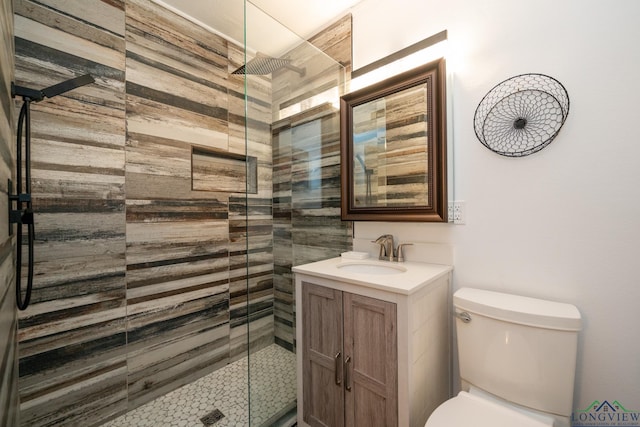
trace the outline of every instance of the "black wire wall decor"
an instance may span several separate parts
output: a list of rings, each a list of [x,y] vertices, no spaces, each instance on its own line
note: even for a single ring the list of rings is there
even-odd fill
[[[493,87],[479,103],[474,116],[474,125],[476,136],[483,145],[498,154],[509,157],[520,157],[529,155],[541,150],[551,143],[562,127],[569,113],[569,96],[564,86],[554,78],[541,74],[522,74],[508,79]]]

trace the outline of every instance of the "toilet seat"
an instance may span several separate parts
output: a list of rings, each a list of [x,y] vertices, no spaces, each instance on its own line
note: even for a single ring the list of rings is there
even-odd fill
[[[450,399],[439,406],[428,419],[424,427],[467,427],[471,426],[478,427],[548,427],[553,426],[553,420],[546,421],[534,418],[516,410],[478,396],[462,391],[454,398]]]

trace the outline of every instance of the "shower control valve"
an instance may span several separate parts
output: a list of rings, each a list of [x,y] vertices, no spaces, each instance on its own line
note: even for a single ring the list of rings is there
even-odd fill
[[[19,207],[23,203],[31,202],[31,194],[27,193],[11,194],[12,186],[12,181],[8,179],[8,196],[9,202],[8,206],[9,210],[9,225],[14,224],[32,224],[34,220],[33,217],[33,211],[30,209],[13,209],[13,202],[17,202]],[[12,230],[10,226],[10,235]]]

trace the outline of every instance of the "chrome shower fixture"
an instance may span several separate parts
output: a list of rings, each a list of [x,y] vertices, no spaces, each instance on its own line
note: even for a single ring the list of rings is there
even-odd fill
[[[284,58],[275,58],[259,53],[255,57],[239,68],[230,74],[259,75],[267,75],[275,71],[285,68],[293,71],[297,73],[303,78],[306,73],[306,68],[301,68],[291,65],[291,60]]]

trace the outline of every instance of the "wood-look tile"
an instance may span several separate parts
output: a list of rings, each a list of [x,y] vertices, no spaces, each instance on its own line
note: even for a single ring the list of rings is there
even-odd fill
[[[18,413],[18,373],[17,364],[18,352],[16,332],[17,328],[14,284],[11,280],[14,276],[12,258],[6,258],[0,265],[0,273],[5,279],[0,284],[0,326],[3,326],[0,330],[0,362],[2,375],[0,375],[0,422],[4,425],[15,425]]]
[[[247,191],[249,185],[253,187],[257,186],[257,166],[254,156],[253,160],[245,158],[231,158],[215,152],[200,150],[194,150],[192,153],[192,162],[191,166],[192,174],[192,186],[193,190],[238,193]],[[249,176],[249,181],[247,178],[252,165],[256,168],[253,172],[253,177]]]
[[[291,265],[320,256],[328,257],[350,244],[350,228],[339,221],[337,169],[337,119],[306,111],[287,126],[300,129],[306,124],[321,121],[319,176],[313,176],[303,152],[317,150],[307,136],[298,135],[298,141],[280,141],[273,147],[271,125],[277,107],[304,99],[310,87],[323,88],[335,85],[339,77],[323,68],[326,60],[301,47],[296,54],[310,65],[306,78],[280,76],[247,78],[249,117],[244,118],[244,77],[228,75],[242,63],[242,49],[150,1],[140,0],[88,1],[78,5],[60,0],[18,1],[16,62],[17,82],[41,88],[89,71],[97,82],[34,108],[34,186],[37,233],[37,292],[31,312],[20,317],[23,425],[92,425],[159,396],[275,341],[292,350],[294,333]],[[240,187],[211,192],[192,189],[191,147],[195,146],[257,157],[257,192],[247,198]],[[343,20],[314,42],[344,56],[350,24]],[[0,156],[9,164],[11,151],[0,149]]]
[[[135,372],[129,375],[128,395],[129,401],[128,409],[132,409],[206,375],[229,363],[228,350],[229,334],[228,325],[223,325],[193,337],[189,337],[172,343],[165,343],[157,349],[151,350],[146,349],[139,355],[153,358],[154,364],[146,365],[146,368]],[[132,364],[145,363],[139,359],[137,354],[133,354],[128,361]]]
[[[352,34],[352,18],[351,14],[347,14],[310,38],[308,42],[319,48],[324,53],[331,57],[337,62],[344,66],[349,74],[352,70],[352,44],[351,40]]]
[[[79,4],[70,3],[65,0],[38,0],[38,3],[49,6],[49,9],[62,12],[59,15],[70,15],[82,18],[82,21],[90,23],[97,27],[105,30],[104,33],[112,33],[120,36],[124,36],[124,22],[122,18],[125,7],[125,0],[110,0],[106,1],[100,0],[86,0]],[[28,2],[30,6],[34,6],[32,2]],[[34,14],[31,11],[29,15]]]
[[[18,358],[17,333],[17,311],[15,297],[15,283],[14,250],[15,238],[8,235],[7,226],[0,233],[0,293],[0,425],[12,426],[17,425],[18,415],[18,371],[16,362]],[[10,86],[14,78],[14,67],[13,48],[14,44],[13,5],[11,1],[0,2],[0,62],[2,66],[0,70],[0,181],[2,190],[7,191],[7,180],[12,177],[14,170],[14,155],[15,151],[13,135],[14,117],[13,104],[10,94]],[[7,197],[0,197],[0,222],[7,225],[9,204]]]
[[[61,29],[54,28],[47,25],[24,17],[20,15],[15,15],[15,33],[17,37],[57,50],[69,53],[80,58],[85,58],[96,63],[102,64],[115,69],[122,69],[124,65],[124,57],[111,47],[103,46],[73,34],[68,33]]]
[[[59,382],[59,388],[33,398],[27,401],[21,401],[20,419],[22,425],[31,426],[60,425],[90,425],[113,411],[122,411],[126,404],[126,388],[123,383],[126,378],[126,364],[122,358],[119,363],[115,363],[110,367],[96,370],[84,376],[68,382],[63,381]]]
[[[227,58],[227,41],[221,37],[208,31],[202,27],[195,25],[191,22],[160,6],[151,2],[143,0],[127,0],[126,16],[127,34],[127,41],[132,41],[131,37],[144,35],[155,43],[163,55],[173,56],[186,62],[193,60],[204,62],[209,66],[210,75],[208,79],[213,81],[226,79],[228,73]]]
[[[226,121],[163,103],[150,99],[127,95],[127,130],[134,133],[144,134],[149,136],[180,140],[207,148],[226,150],[228,146],[228,139]]]
[[[61,0],[46,0],[37,2],[25,0],[14,0],[14,13],[51,28],[55,28],[67,34],[82,38],[102,46],[118,51],[124,51],[124,22],[121,18],[124,1],[120,7],[115,7],[115,2],[106,3],[99,0],[86,0],[80,4],[73,5]],[[76,17],[81,17],[81,23]]]
[[[286,348],[294,349],[295,326],[295,308],[293,294],[294,285],[290,266],[337,256],[351,247],[351,224],[340,219],[340,167],[338,113],[330,107],[321,106],[280,121],[273,130],[274,158],[273,162],[274,208],[274,268],[276,278],[274,282],[274,325],[275,341]]]
[[[34,290],[31,306],[19,314],[21,419],[23,426],[88,424],[92,418],[106,416],[126,408],[125,299],[125,183],[124,10],[122,2],[90,1],[75,5],[51,0],[36,2],[17,0],[16,5],[16,83],[33,88],[43,88],[81,74],[90,73],[96,82],[34,105],[32,111],[32,175],[36,230]]]
[[[200,187],[192,185],[192,147],[244,154],[244,121],[235,116],[243,114],[242,85],[228,76],[227,42],[217,36],[192,28],[192,24],[154,5],[133,0],[131,11],[127,10],[127,216],[127,273],[131,362],[132,370],[129,379],[130,407],[134,407],[229,362],[230,346],[230,265],[236,257],[237,231],[229,225],[239,202],[229,203],[230,194],[245,192],[243,187],[209,188],[216,191],[199,191]],[[254,120],[248,123],[256,145],[256,154],[263,163],[270,159],[269,121]],[[224,170],[218,167],[201,169],[208,180],[224,180]],[[263,188],[259,193],[265,193],[271,177],[258,165],[258,181]],[[260,102],[258,108],[266,118],[270,113],[270,102]],[[251,211],[263,211],[254,203]]]

